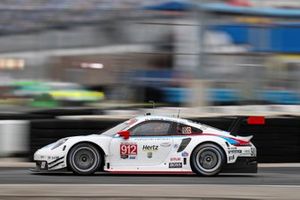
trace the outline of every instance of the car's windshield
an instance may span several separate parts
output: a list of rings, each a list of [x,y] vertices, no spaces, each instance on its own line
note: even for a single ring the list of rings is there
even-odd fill
[[[110,129],[109,129],[102,133],[102,135],[106,135],[110,136],[115,134],[127,128],[135,122],[137,121],[135,119],[131,119],[129,120],[128,120],[115,126]]]

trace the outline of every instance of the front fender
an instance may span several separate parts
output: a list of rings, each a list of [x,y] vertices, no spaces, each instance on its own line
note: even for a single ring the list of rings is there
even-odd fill
[[[66,154],[68,154],[72,147],[80,143],[89,143],[94,144],[94,145],[102,150],[105,156],[107,156],[109,153],[109,145],[111,141],[112,138],[108,136],[94,135],[90,135],[92,136],[85,136],[71,137],[66,143],[66,150],[65,148]]]

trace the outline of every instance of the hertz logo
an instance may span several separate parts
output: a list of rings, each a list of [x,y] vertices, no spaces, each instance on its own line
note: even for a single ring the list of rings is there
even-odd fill
[[[158,150],[158,145],[143,145],[142,150],[145,151],[154,151]]]

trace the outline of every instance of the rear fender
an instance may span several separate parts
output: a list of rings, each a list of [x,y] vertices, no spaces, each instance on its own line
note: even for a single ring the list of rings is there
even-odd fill
[[[225,162],[228,163],[228,152],[229,144],[223,138],[214,136],[201,136],[203,137],[192,138],[191,142],[190,143],[184,151],[190,152],[189,160],[195,148],[202,144],[207,143],[212,143],[218,145],[223,151],[225,158]]]

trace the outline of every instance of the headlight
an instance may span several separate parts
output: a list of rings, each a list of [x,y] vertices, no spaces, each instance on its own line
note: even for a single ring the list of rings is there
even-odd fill
[[[65,143],[68,139],[69,138],[65,138],[61,139],[54,143],[53,147],[50,149],[53,150],[56,148],[57,148]]]

